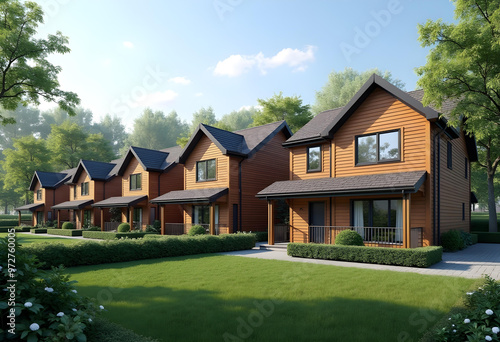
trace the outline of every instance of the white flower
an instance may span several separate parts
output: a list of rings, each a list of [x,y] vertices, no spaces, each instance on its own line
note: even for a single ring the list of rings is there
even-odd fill
[[[1,267],[0,265],[0,271],[4,270],[3,269],[2,265]]]
[[[31,302],[27,302],[23,305],[28,308],[31,307],[32,307],[32,303]]]
[[[492,330],[493,333],[498,334],[500,332],[500,328],[498,327],[493,327]]]
[[[76,294],[77,292],[77,290],[73,290],[75,289],[72,290],[70,291]]]
[[[491,316],[491,314],[492,316],[494,312],[490,309],[487,309],[485,312],[486,314]]]
[[[470,296],[471,295],[475,293],[473,292],[467,292],[466,294]]]
[[[65,316],[64,315],[64,313],[62,312],[60,312],[56,315],[59,317]]]
[[[448,319],[451,320],[451,317]]]
[[[54,291],[53,288],[47,287],[45,287],[45,291],[49,292],[50,293]]]
[[[454,328],[453,333],[456,333],[456,330]]]
[[[466,318],[465,320],[464,318],[464,323],[468,324],[469,322],[470,324],[470,319]]]
[[[90,318],[87,320],[90,322],[92,322],[92,319]]]
[[[101,305],[98,307],[102,310],[104,310],[104,306],[102,305]]]
[[[73,308],[72,311],[76,312],[78,310],[75,308]]]
[[[452,327],[455,327],[455,324],[452,324]]]
[[[485,338],[486,341],[492,341],[492,337],[488,335],[486,335]]]
[[[35,331],[39,330],[40,327],[39,326],[37,323],[33,323],[30,325],[30,329],[31,331]]]

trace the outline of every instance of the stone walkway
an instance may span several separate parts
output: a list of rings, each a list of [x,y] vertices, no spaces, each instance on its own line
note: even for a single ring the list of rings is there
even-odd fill
[[[367,269],[396,271],[401,272],[409,272],[432,275],[455,276],[469,278],[480,278],[486,274],[495,279],[500,280],[500,244],[476,244],[465,249],[454,253],[444,253],[442,261],[428,268],[422,268],[369,264],[349,262],[291,257],[286,254],[286,250],[261,250],[259,246],[251,250],[240,251],[224,253],[222,254],[238,256],[298,262],[331,265],[345,267],[353,267]]]

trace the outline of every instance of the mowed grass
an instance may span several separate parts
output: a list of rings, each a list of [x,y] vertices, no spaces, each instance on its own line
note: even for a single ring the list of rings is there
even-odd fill
[[[51,243],[58,242],[56,243],[71,244],[76,243],[82,241],[81,239],[72,239],[49,236],[42,234],[36,235],[38,234],[22,233],[16,233],[16,238],[18,243],[21,244],[43,243],[46,242]],[[0,233],[0,238],[6,237],[9,233]]]
[[[67,270],[75,281],[80,294],[95,298],[106,307],[105,318],[131,329],[140,334],[168,341],[414,341],[446,314],[477,281],[472,279],[339,267],[306,263],[256,259],[233,256],[213,255],[182,257],[71,268]]]
[[[489,232],[489,213],[479,212],[472,212],[471,215],[471,231]],[[497,213],[497,221],[498,231],[500,231],[500,213]]]

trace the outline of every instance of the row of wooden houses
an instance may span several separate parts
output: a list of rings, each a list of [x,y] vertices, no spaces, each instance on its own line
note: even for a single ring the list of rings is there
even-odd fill
[[[269,244],[288,241],[301,242],[334,243],[336,234],[345,229],[357,230],[368,245],[397,247],[401,248],[438,244],[440,235],[449,229],[470,230],[470,204],[474,198],[470,190],[470,163],[478,160],[475,140],[460,129],[447,125],[446,114],[455,107],[453,101],[445,102],[441,109],[422,106],[423,91],[404,92],[374,74],[346,106],[320,113],[293,135],[285,121],[232,132],[201,124],[193,134],[186,146],[155,150],[131,147],[123,158],[108,163],[81,160],[77,168],[56,173],[35,172],[29,189],[35,193],[34,203],[17,208],[19,212],[27,209],[33,213],[31,224],[35,225],[49,220],[56,221],[59,228],[64,221],[73,221],[78,229],[88,225],[100,226],[102,230],[114,230],[120,222],[128,222],[137,229],[144,229],[155,221],[161,221],[161,234],[183,234],[194,224],[204,225],[211,234],[233,233],[240,231],[269,231]]]

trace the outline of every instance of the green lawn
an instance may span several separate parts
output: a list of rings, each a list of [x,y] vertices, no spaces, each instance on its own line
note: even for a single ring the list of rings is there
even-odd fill
[[[78,283],[79,293],[95,298],[106,307],[105,317],[138,333],[167,341],[415,341],[451,308],[477,280],[341,267],[230,256],[213,255],[182,257],[71,268],[67,270]]]
[[[16,236],[18,243],[23,244],[39,243],[48,242],[55,242],[67,244],[70,244],[82,241],[81,239],[73,239],[63,238],[48,236],[44,234],[37,235],[28,233],[16,233]],[[0,233],[0,238],[3,238],[9,234],[7,233]]]
[[[486,211],[486,213],[482,212],[472,212],[471,215],[471,231],[475,231],[488,232],[489,230],[489,215]],[[500,231],[500,213],[497,213],[497,219],[498,231]]]

